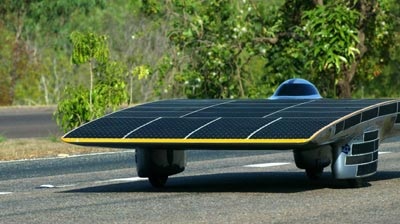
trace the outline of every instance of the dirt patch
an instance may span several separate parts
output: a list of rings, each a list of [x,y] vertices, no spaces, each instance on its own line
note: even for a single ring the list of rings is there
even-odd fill
[[[52,157],[67,157],[72,155],[76,155],[90,153],[109,152],[122,151],[119,149],[109,148],[87,147],[77,146],[61,142],[60,140],[52,139],[26,138],[20,139],[3,139],[0,143],[0,161],[20,160],[27,159],[41,158]]]

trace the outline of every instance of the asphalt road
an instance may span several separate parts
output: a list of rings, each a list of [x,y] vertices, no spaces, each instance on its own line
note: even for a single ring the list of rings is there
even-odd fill
[[[56,122],[53,118],[53,114],[55,109],[54,107],[10,107],[8,108],[0,108],[0,135],[9,138],[21,138],[42,137],[59,136],[62,134],[59,128],[57,127]]]
[[[269,153],[261,152],[237,152],[221,151],[218,156],[213,155],[213,151],[189,151],[189,161],[186,171],[169,179],[166,187],[160,190],[152,188],[146,180],[136,177],[133,161],[134,152],[130,151],[92,156],[83,156],[70,158],[21,162],[0,163],[1,176],[0,185],[0,223],[191,223],[378,223],[398,223],[400,212],[400,151],[397,143],[382,144],[382,149],[385,153],[380,154],[379,172],[368,180],[368,186],[356,189],[349,188],[346,182],[332,179],[328,169],[320,181],[309,181],[301,170],[295,167],[291,152],[281,151]]]
[[[379,173],[367,179],[367,186],[362,188],[349,188],[346,182],[332,179],[328,168],[320,181],[309,181],[302,170],[296,169],[291,151],[188,151],[188,166],[184,172],[170,178],[165,189],[154,189],[147,181],[136,176],[134,160],[134,151],[128,151],[66,158],[5,162],[0,163],[0,223],[399,223],[400,211],[400,154],[399,143],[392,140],[380,147]]]

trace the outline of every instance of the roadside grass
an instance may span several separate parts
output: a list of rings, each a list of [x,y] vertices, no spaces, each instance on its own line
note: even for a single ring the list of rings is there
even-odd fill
[[[6,142],[6,138],[2,135],[0,133],[0,143],[4,142],[5,140]]]
[[[50,134],[47,136],[39,138],[8,138],[0,131],[0,161],[23,160],[54,157],[66,157],[76,155],[91,153],[112,152],[121,151],[121,149],[108,148],[88,147],[78,146],[69,144],[62,142],[59,135],[55,134]],[[0,106],[0,115],[13,113],[14,114],[22,114],[45,111],[47,112],[55,110],[56,106],[54,105],[48,106]]]
[[[6,139],[3,135],[3,138],[0,134],[0,161],[20,160],[41,158],[58,157],[67,157],[73,155],[85,154],[90,153],[113,152],[122,151],[119,149],[110,148],[90,147],[76,146],[62,142],[58,137],[54,136],[50,136],[47,138],[32,138],[10,139]]]

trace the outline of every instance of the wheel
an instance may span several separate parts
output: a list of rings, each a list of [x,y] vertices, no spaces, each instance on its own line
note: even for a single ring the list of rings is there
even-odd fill
[[[354,188],[359,188],[367,186],[367,183],[365,182],[364,181],[362,178],[357,178],[353,179],[347,179],[347,184],[348,182],[349,187]]]
[[[307,168],[306,170],[306,174],[309,179],[312,180],[316,180],[320,179],[321,175],[322,177],[323,172],[323,168]]]
[[[157,188],[161,188],[164,187],[168,179],[168,176],[162,175],[153,175],[148,177],[149,181],[153,187]]]

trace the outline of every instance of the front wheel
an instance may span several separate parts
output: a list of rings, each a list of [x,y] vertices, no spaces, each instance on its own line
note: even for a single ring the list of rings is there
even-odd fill
[[[360,188],[368,186],[368,183],[366,182],[361,178],[356,178],[354,179],[347,179],[348,186],[351,188]]]
[[[149,181],[153,187],[157,188],[161,188],[164,187],[168,179],[168,176],[164,175],[152,175],[148,177]]]
[[[320,179],[323,173],[323,168],[307,168],[306,170],[306,174],[309,179],[312,180],[316,180]]]

